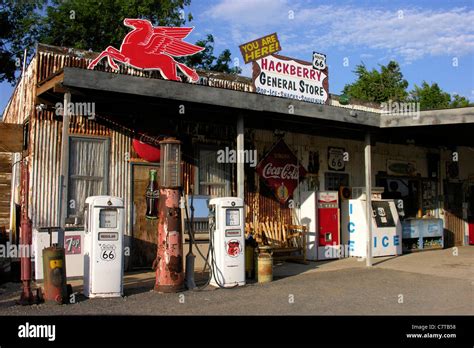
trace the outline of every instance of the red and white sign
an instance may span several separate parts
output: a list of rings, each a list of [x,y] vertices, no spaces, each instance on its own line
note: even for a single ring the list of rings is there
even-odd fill
[[[67,255],[74,254],[81,254],[81,235],[68,235],[70,236],[65,236],[64,241],[65,254]]]
[[[196,71],[177,61],[172,57],[182,57],[196,54],[205,48],[182,41],[183,39],[187,37],[194,27],[166,27],[160,26],[154,27],[150,21],[143,19],[137,19],[125,18],[123,24],[134,29],[126,35],[119,50],[111,46],[107,47],[102,53],[89,64],[88,69],[93,69],[103,57],[107,57],[109,65],[115,70],[119,69],[115,61],[143,70],[159,70],[163,78],[176,81],[181,81],[181,78],[177,76],[177,67],[193,82],[196,82],[199,78]]]
[[[284,141],[280,139],[264,158],[259,163],[256,168],[258,174],[261,176],[268,187],[273,190],[278,200],[283,204],[293,195],[293,191],[297,186],[300,178],[306,176],[306,171],[304,167],[298,163],[298,159],[288,147]]]
[[[227,242],[227,254],[231,257],[238,257],[241,252],[240,240],[234,239]]]
[[[336,191],[320,191],[318,195],[318,203],[330,203],[337,202],[338,200],[338,192]]]
[[[314,69],[312,63],[274,54],[253,62],[253,82],[256,92],[262,94],[293,99],[320,104],[329,104],[328,73],[327,65],[323,70]]]

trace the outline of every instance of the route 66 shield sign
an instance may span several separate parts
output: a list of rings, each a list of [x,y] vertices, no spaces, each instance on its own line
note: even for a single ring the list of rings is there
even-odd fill
[[[345,170],[345,166],[344,157],[345,149],[343,148],[333,147],[329,147],[328,150],[328,168],[329,170],[338,171],[343,171]]]
[[[319,70],[325,70],[326,68],[326,55],[321,53],[315,52],[313,52],[312,63],[313,68]]]

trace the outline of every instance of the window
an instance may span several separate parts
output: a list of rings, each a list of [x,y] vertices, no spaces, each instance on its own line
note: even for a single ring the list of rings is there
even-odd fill
[[[68,206],[67,223],[82,224],[85,201],[87,197],[97,195],[104,195],[108,193],[107,180],[108,156],[108,139],[98,138],[76,137],[70,137],[69,162],[68,199]]]
[[[345,173],[341,173],[325,172],[325,190],[338,191],[341,186],[349,186],[349,174]]]
[[[199,168],[198,172],[199,192],[200,195],[207,195],[213,197],[223,197],[231,195],[231,172],[232,168],[231,163],[217,163],[217,148],[202,147],[199,151]]]

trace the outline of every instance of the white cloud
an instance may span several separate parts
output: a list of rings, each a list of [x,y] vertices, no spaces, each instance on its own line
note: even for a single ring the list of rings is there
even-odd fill
[[[456,8],[441,10],[410,8],[389,10],[372,7],[342,6],[330,5],[314,6],[280,0],[223,0],[206,10],[206,14],[226,32],[228,46],[236,46],[257,37],[276,31],[281,41],[283,49],[282,54],[297,54],[314,50],[324,51],[324,49],[335,48],[346,50],[354,49],[363,49],[365,54],[371,54],[370,50],[381,50],[387,55],[401,58],[404,64],[408,64],[427,56],[460,56],[474,52],[474,10],[465,8]],[[290,9],[294,11],[294,19],[290,20],[287,13]],[[399,11],[403,11],[401,17]],[[251,31],[253,36],[248,35]]]
[[[207,16],[213,19],[227,22],[232,25],[245,26],[250,26],[255,28],[277,23],[283,19],[288,17],[287,2],[286,0],[223,0],[211,7],[202,15]]]

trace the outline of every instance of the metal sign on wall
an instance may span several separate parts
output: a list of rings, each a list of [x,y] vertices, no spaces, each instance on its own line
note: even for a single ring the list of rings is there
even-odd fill
[[[306,170],[299,162],[297,158],[281,138],[259,163],[256,168],[258,174],[263,179],[265,183],[274,193],[279,202],[282,204],[286,203],[289,198],[292,197],[294,189],[297,187],[300,178],[304,177],[306,174]]]
[[[125,18],[123,24],[132,29],[124,38],[119,49],[109,46],[94,59],[88,64],[88,69],[93,69],[103,58],[107,58],[107,60],[112,69],[117,70],[119,69],[117,62],[139,69],[148,70],[159,70],[163,78],[176,81],[181,81],[181,79],[177,74],[178,69],[192,82],[198,81],[199,77],[195,70],[174,59],[176,57],[183,57],[192,55],[202,51],[205,48],[183,41],[195,27],[175,27],[153,26],[149,20],[141,19]]]
[[[336,147],[328,147],[328,168],[329,170],[338,171],[344,171],[345,169],[345,165],[344,156],[345,150],[344,148]]]
[[[324,70],[314,69],[312,63],[291,58],[275,54],[269,56],[253,62],[253,84],[256,92],[262,94],[293,99],[320,104],[329,104],[328,70],[327,65]]]

